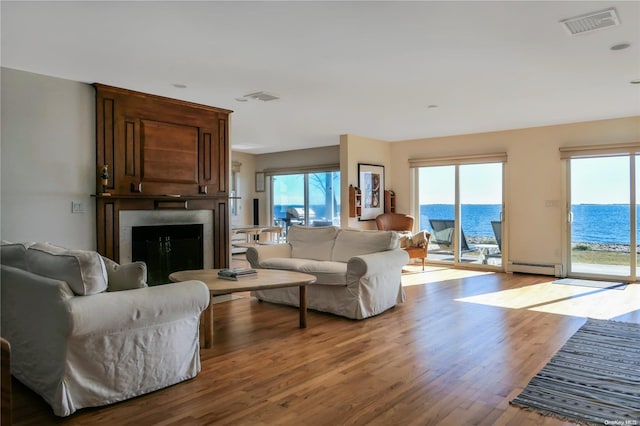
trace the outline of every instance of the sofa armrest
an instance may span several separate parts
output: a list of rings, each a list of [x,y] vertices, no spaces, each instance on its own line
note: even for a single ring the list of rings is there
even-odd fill
[[[262,261],[271,258],[290,258],[292,251],[290,243],[282,243],[284,244],[264,245],[260,245],[252,247],[249,247],[246,253],[246,257],[252,268],[259,268]]]
[[[71,336],[78,336],[94,334],[111,333],[127,330],[149,327],[153,327],[189,317],[197,317],[209,305],[210,295],[207,287],[202,281],[186,281],[138,289],[114,292],[107,292],[89,296],[75,297],[67,301],[71,319],[70,330]]]
[[[394,249],[365,255],[355,256],[349,259],[347,267],[347,283],[357,281],[360,277],[378,275],[387,273],[391,270],[397,269],[401,271],[402,267],[409,262],[409,257],[406,251],[402,249]],[[349,278],[356,278],[354,280]]]

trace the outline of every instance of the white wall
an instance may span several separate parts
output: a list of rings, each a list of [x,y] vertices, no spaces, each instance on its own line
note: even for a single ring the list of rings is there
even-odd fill
[[[341,200],[343,207],[341,211],[341,222],[343,227],[347,227],[363,229],[377,229],[374,220],[360,221],[356,218],[349,218],[349,196],[348,191],[349,185],[358,186],[358,163],[381,165],[385,167],[385,172],[384,189],[394,189],[393,182],[394,178],[394,174],[390,173],[392,165],[392,156],[391,145],[389,142],[352,135],[342,135],[340,139],[341,183],[341,189],[342,193]]]
[[[256,156],[252,154],[233,151],[231,153],[232,163],[240,163],[237,181],[237,196],[242,198],[237,200],[238,206],[238,212],[237,216],[231,215],[231,224],[237,226],[247,225],[253,223],[253,200],[256,196],[255,189],[255,162]]]
[[[0,237],[12,241],[48,241],[52,243],[79,249],[96,249],[95,202],[89,195],[95,193],[96,172],[95,165],[95,96],[93,87],[86,84],[4,68],[0,70],[1,88],[1,122]],[[85,213],[71,214],[71,201],[81,201],[84,205]]]

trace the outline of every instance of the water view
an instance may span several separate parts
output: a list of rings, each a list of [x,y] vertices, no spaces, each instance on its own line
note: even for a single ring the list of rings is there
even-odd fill
[[[574,217],[572,228],[572,238],[574,242],[612,244],[629,244],[630,227],[629,222],[629,206],[616,204],[580,204],[571,206]],[[468,238],[485,237],[490,238],[494,236],[490,221],[500,219],[501,206],[496,204],[462,204],[461,213],[464,233]],[[452,219],[454,215],[454,205],[449,204],[420,205],[420,227],[431,232],[428,219]],[[640,241],[640,232],[637,239]]]

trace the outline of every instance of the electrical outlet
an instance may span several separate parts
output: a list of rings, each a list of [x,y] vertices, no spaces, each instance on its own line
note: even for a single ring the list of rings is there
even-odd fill
[[[85,211],[85,207],[84,202],[80,201],[72,201],[72,205],[71,212],[74,213],[84,213]]]

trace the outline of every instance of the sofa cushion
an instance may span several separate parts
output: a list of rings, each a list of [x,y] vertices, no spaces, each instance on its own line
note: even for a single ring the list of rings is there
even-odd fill
[[[96,251],[72,250],[46,243],[36,243],[27,249],[27,262],[28,270],[36,274],[59,280],[65,281],[76,295],[90,295],[105,291],[107,287],[107,272],[102,257]]]
[[[315,261],[307,259],[289,258],[275,258],[268,258],[260,262],[260,267],[267,269],[280,269],[285,270],[298,271],[300,267],[306,263]]]
[[[134,262],[121,265],[108,258],[103,257],[108,277],[107,292],[119,291],[135,289],[148,287],[147,282],[147,267],[145,262]]]
[[[391,249],[398,248],[398,234],[392,231],[363,231],[347,229],[341,229],[336,239],[331,260],[339,262],[347,262],[351,257],[385,251]]]
[[[299,226],[291,226],[288,232],[287,239],[292,248],[292,257],[297,258],[331,261],[332,252],[336,236],[339,232],[339,228],[334,226],[322,227],[314,227],[310,228]]]
[[[26,255],[27,249],[32,243],[14,243],[7,241],[3,241],[0,245],[0,264],[10,266],[25,270],[27,269]]]
[[[306,273],[316,276],[317,281],[313,284],[335,285],[342,286],[346,285],[347,263],[342,262],[324,261],[319,261],[307,259],[287,258],[269,258],[260,263],[261,267],[268,269],[277,269],[294,271]]]
[[[317,280],[314,284],[346,286],[347,282],[347,263],[330,261],[315,261],[303,264],[298,270],[300,272],[307,273],[315,276]]]

